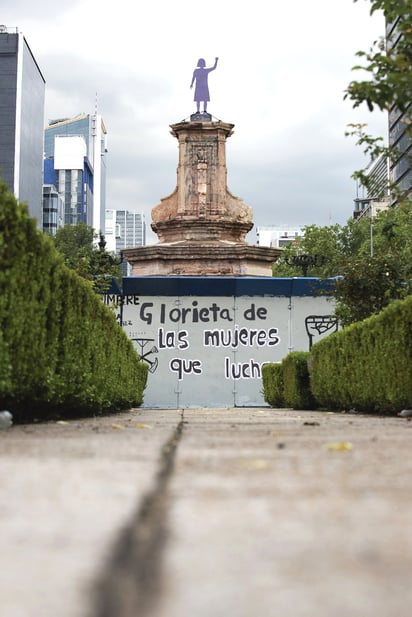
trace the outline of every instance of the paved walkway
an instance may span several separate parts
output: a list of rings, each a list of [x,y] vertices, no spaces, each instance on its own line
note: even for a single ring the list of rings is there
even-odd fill
[[[409,617],[412,613],[412,421],[396,417],[383,417],[262,409],[137,410],[104,418],[19,426],[0,432],[0,595],[1,617],[278,617]]]

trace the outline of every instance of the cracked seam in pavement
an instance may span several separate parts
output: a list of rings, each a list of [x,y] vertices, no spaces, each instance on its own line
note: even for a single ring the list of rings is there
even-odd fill
[[[172,435],[161,449],[159,465],[153,489],[146,494],[136,514],[123,530],[118,538],[96,586],[96,596],[92,617],[144,617],[148,616],[159,593],[161,584],[161,559],[167,536],[167,486],[172,475],[175,455],[185,424],[182,410],[181,418]]]

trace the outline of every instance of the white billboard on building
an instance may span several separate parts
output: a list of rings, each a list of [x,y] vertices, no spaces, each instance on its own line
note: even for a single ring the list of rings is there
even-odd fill
[[[84,138],[79,135],[56,135],[55,138],[54,161],[54,167],[57,171],[61,169],[68,170],[81,170],[84,166],[84,158],[87,153],[87,146]]]

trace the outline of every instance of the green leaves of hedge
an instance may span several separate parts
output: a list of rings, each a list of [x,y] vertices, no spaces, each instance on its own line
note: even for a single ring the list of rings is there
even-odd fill
[[[65,266],[51,239],[37,229],[24,204],[19,204],[0,181],[0,407],[11,409],[17,418],[46,417],[52,413],[79,414],[99,412],[141,405],[147,377],[147,366],[141,362],[131,342],[116,321],[114,314],[93,291],[89,283]]]
[[[354,409],[371,412],[395,412],[412,406],[412,295],[402,301],[394,302],[379,314],[350,326],[321,340],[311,348],[311,387],[314,395],[321,405],[331,408]]]

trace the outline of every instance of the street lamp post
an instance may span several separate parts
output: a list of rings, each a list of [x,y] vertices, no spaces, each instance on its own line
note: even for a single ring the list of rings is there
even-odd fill
[[[325,256],[317,254],[313,255],[303,254],[298,255],[290,256],[285,257],[285,263],[290,266],[302,268],[302,273],[304,277],[307,277],[307,271],[309,267],[320,267],[326,263],[327,259]]]

